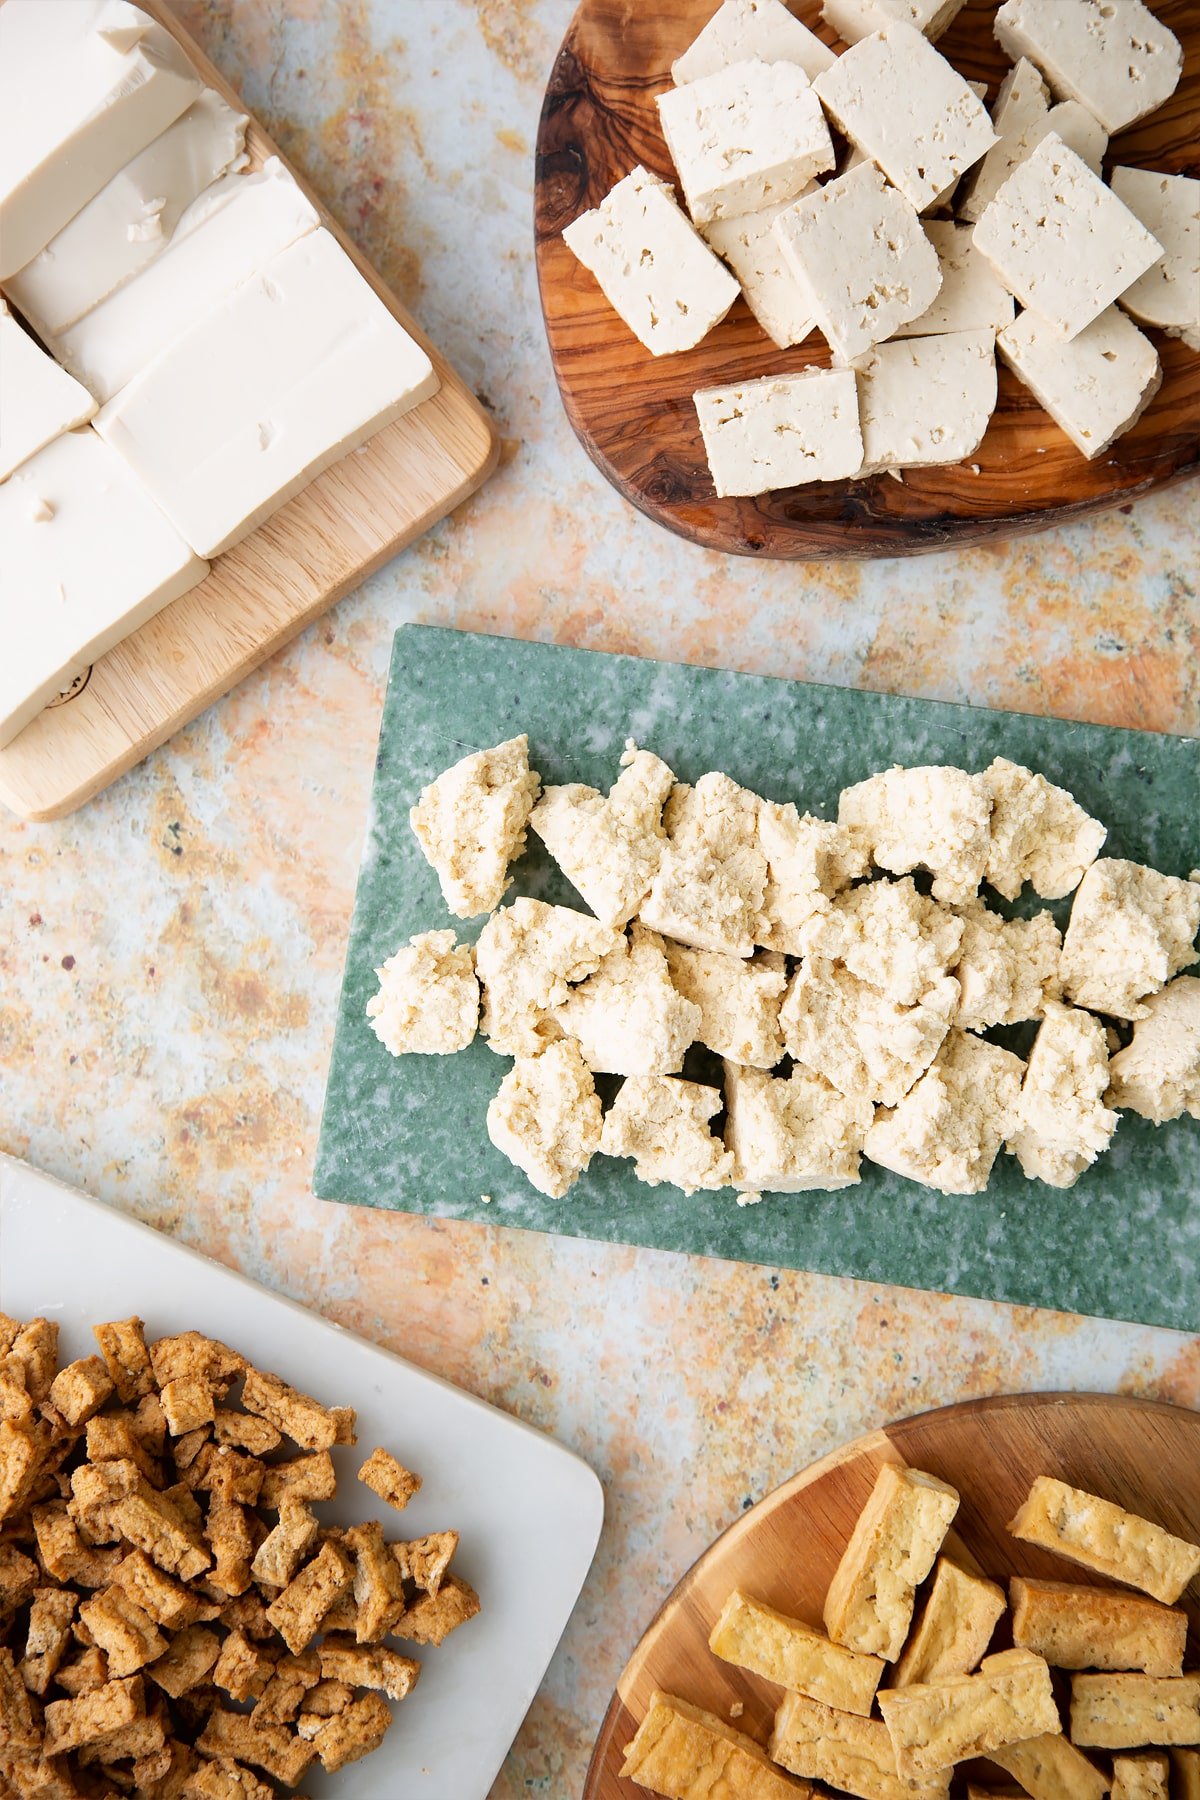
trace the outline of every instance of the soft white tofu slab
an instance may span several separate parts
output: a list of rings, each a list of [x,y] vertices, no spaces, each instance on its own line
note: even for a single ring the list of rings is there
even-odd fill
[[[1122,166],[1112,170],[1111,189],[1163,246],[1164,256],[1158,262],[1120,295],[1120,304],[1136,320],[1159,327],[1200,352],[1200,181],[1188,177]]]
[[[773,227],[779,216],[792,204],[789,200],[739,218],[713,221],[704,228],[704,236],[712,248],[730,265],[740,284],[749,307],[767,335],[781,348],[800,343],[816,329],[809,290],[785,257]]]
[[[1022,56],[1002,80],[992,112],[992,124],[998,140],[963,178],[957,205],[958,217],[974,222],[991,201],[1015,165],[1015,148],[1023,135],[1045,117],[1051,104],[1049,90],[1041,74],[1032,62]]]
[[[1014,171],[974,227],[974,246],[988,259],[1002,283],[1025,305],[1041,315],[1060,339],[1068,340],[1081,331],[1163,255],[1162,246],[1093,171],[1055,135],[1048,136]]]
[[[698,226],[723,217],[734,217],[796,197],[821,173],[835,166],[833,145],[821,106],[803,70],[793,63],[749,60],[729,66],[704,79],[666,91],[657,98],[660,120],[691,217]]]
[[[975,184],[959,209],[961,218],[976,221],[1015,169],[1026,160],[1045,138],[1055,134],[1098,176],[1108,143],[1108,135],[1101,124],[1075,100],[1064,100],[1050,107],[1015,137],[1006,138],[989,153],[980,166]]]
[[[0,483],[57,436],[89,421],[97,409],[93,397],[65,371],[59,367],[22,328],[0,298]]]
[[[798,65],[811,80],[835,61],[834,52],[796,17],[781,0],[724,0],[688,49],[672,65],[672,79],[680,86],[706,77],[731,64],[753,58],[768,62],[790,61]]]
[[[711,472],[718,496],[749,496],[814,481],[837,479],[857,474],[863,458],[855,374],[849,369],[808,369],[796,375],[765,378],[738,385],[701,390],[693,396]]]
[[[908,23],[933,42],[944,33],[962,8],[966,0],[824,0],[822,15],[846,44],[853,44],[893,22]]]
[[[1177,38],[1141,0],[1005,0],[994,20],[994,32],[1001,45],[1014,60],[1024,55],[1042,70],[1056,94],[1078,100],[1112,135],[1161,106],[1175,90],[1182,70],[1182,52]]]
[[[127,462],[197,554],[213,557],[231,547],[337,459],[438,390],[439,382],[428,356],[396,320],[330,233],[311,232],[280,253],[167,349],[97,415],[96,429]]]
[[[970,455],[982,440],[996,404],[995,332],[987,328],[879,344],[857,363],[864,474],[886,469],[960,462]]]
[[[242,158],[247,117],[236,113],[214,90],[206,90],[192,106],[110,181],[29,264],[5,282],[9,297],[44,339],[55,338],[165,251],[187,207]]]
[[[0,9],[0,280],[23,268],[112,177],[200,97],[201,84],[170,34],[124,0],[8,0]]]
[[[0,660],[0,746],[8,743],[85,667],[202,579],[208,570],[165,517],[130,468],[90,429],[60,435],[0,486],[0,627],[5,651]]]
[[[1163,375],[1155,347],[1115,305],[1065,344],[1035,312],[1025,311],[997,337],[997,351],[1086,458],[1094,459],[1135,423],[1158,390]]]
[[[893,335],[898,339],[988,329],[995,333],[1011,323],[1015,315],[1015,303],[980,252],[973,247],[971,228],[948,220],[925,220],[923,229],[937,252],[942,280],[934,302],[921,316],[900,326]]]

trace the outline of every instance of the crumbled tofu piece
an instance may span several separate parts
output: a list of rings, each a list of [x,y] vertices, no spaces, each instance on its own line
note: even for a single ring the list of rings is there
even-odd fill
[[[598,208],[584,213],[562,232],[565,244],[597,280],[607,300],[651,354],[659,355],[693,349],[728,312],[739,292],[737,282],[701,238],[675,200],[674,189],[639,165],[612,189]]]
[[[914,1007],[902,1007],[843,968],[813,962],[802,967],[794,977],[780,1014],[787,1050],[800,1063],[826,1079],[847,1096],[895,1107],[935,1059],[959,1004],[958,983],[948,976],[930,986]]]
[[[951,969],[959,953],[964,928],[962,919],[938,902],[920,894],[910,876],[895,881],[881,880],[855,887],[837,897],[828,911],[815,916],[801,934],[802,954],[820,961],[842,964],[860,980],[879,990],[900,1007],[912,1006]]]
[[[1066,789],[1053,785],[1044,776],[998,756],[978,779],[991,799],[990,846],[983,878],[1004,897],[1014,901],[1027,880],[1042,898],[1059,899],[1072,892],[1096,857],[1107,836],[1106,828],[1082,809]],[[1061,360],[1064,346],[1056,345],[1055,354]]]
[[[1131,861],[1107,858],[1093,864],[1078,887],[1064,940],[1061,967],[1064,992],[1080,1006],[1133,1021],[1147,1016],[1146,998],[1159,991],[1174,974],[1200,960],[1193,945],[1200,925],[1200,882],[1177,879]]]
[[[1169,335],[1182,339],[1191,349],[1200,351],[1200,180],[1125,166],[1113,169],[1110,183],[1115,194],[1163,247],[1164,257],[1120,295],[1120,305],[1136,320],[1164,329]]]
[[[1018,1781],[1021,1792],[1051,1800],[1102,1800],[1109,1791],[1109,1783],[1103,1772],[1068,1741],[1060,1729],[990,1752],[990,1759]]]
[[[152,1394],[155,1386],[153,1370],[145,1340],[143,1322],[138,1318],[132,1317],[126,1320],[102,1323],[94,1327],[94,1333],[109,1373],[121,1401],[128,1404]]]
[[[843,132],[865,152],[918,211],[924,209],[985,154],[997,138],[985,107],[958,73],[911,24],[900,20],[888,23],[853,46],[813,83],[816,94]]]
[[[1119,309],[1113,305],[1066,344],[1034,311],[1026,310],[996,338],[998,353],[1085,457],[1093,461],[1136,424],[1162,384],[1162,370],[1156,347]]]
[[[1187,1614],[1147,1598],[1113,1590],[1013,1577],[1010,1583],[1013,1639],[1018,1646],[1034,1650],[1052,1666],[1070,1670],[1139,1671],[1160,1677],[1181,1674],[1187,1638]]]
[[[686,86],[670,88],[657,98],[661,126],[693,220],[700,226],[714,219],[735,217],[799,195],[817,175],[834,167],[833,145],[821,106],[803,70],[794,63],[749,59],[723,68]]]
[[[785,256],[774,228],[775,221],[793,202],[789,199],[739,217],[712,220],[702,228],[706,241],[734,271],[751,312],[774,343],[782,349],[803,342],[816,327],[810,293]]]
[[[822,15],[846,44],[851,45],[895,22],[909,24],[932,42],[941,36],[961,9],[966,0],[824,0]]]
[[[1060,998],[1059,967],[1062,937],[1049,911],[1041,911],[1029,919],[1006,920],[977,900],[958,910],[964,928],[958,958],[950,970],[959,984],[961,995],[956,1025],[964,1030],[981,1031],[996,1025],[1010,1025],[1042,1017],[1047,1000]]]
[[[647,1075],[676,1073],[681,1067],[686,1053],[699,1034],[702,1009],[674,985],[661,938],[635,924],[629,941],[624,940],[603,960],[595,973],[572,990],[567,1000],[552,1011],[554,1019],[567,1037],[576,1040],[592,1073]],[[738,958],[726,958],[740,969],[744,967]]]
[[[847,1647],[895,1661],[901,1653],[912,1619],[916,1590],[932,1568],[960,1502],[955,1489],[922,1471],[885,1464],[880,1468],[874,1486],[831,1581],[824,1605],[824,1623],[831,1638]]]
[[[509,884],[508,867],[525,850],[526,826],[541,781],[536,771],[530,770],[527,737],[522,734],[495,747],[467,755],[422,790],[417,805],[410,810],[410,823],[422,850],[436,873],[449,911],[463,918],[491,912],[499,905]]]
[[[1108,144],[1108,134],[1090,112],[1074,100],[1065,100],[1037,111],[1028,119],[1003,132],[999,143],[992,148],[974,173],[970,191],[959,210],[962,218],[970,222],[977,221],[1015,170],[1025,161],[1046,137],[1054,134],[1098,176]]]
[[[788,1694],[778,1709],[769,1748],[772,1758],[797,1775],[825,1783],[837,1790],[859,1796],[861,1800],[947,1800],[952,1770],[948,1768],[920,1781],[899,1774],[891,1740],[883,1721],[843,1712],[799,1694]]]
[[[770,376],[738,385],[698,390],[693,397],[716,493],[720,496],[749,496],[857,474],[862,462],[862,445],[855,378],[851,370],[810,368],[789,376]]]
[[[1108,1047],[1103,1025],[1087,1012],[1050,1000],[1031,1051],[1008,1143],[1027,1177],[1059,1187],[1071,1187],[1111,1141],[1119,1116],[1102,1103],[1109,1084]]]
[[[677,784],[667,802],[664,817],[668,838],[654,882],[639,914],[647,928],[695,948],[722,951],[749,958],[760,933],[767,864],[758,842],[758,798],[723,774],[714,772],[702,776],[695,785]]]
[[[671,77],[678,86],[698,81],[730,65],[756,58],[766,63],[793,62],[811,79],[833,63],[835,54],[779,0],[724,0],[686,51],[672,64]]]
[[[880,1707],[895,1749],[899,1771],[913,1777],[927,1776],[969,1758],[987,1755],[1007,1745],[1062,1731],[1047,1664],[1031,1652],[1016,1649],[986,1658],[977,1673],[880,1693]]]
[[[303,1449],[311,1451],[329,1450],[335,1445],[354,1442],[354,1414],[352,1409],[326,1407],[273,1374],[249,1368],[246,1373],[241,1402],[246,1411],[266,1419]]]
[[[412,1053],[444,1055],[463,1050],[475,1036],[479,1014],[479,989],[471,945],[457,945],[452,929],[415,935],[376,971],[381,988],[368,1002],[366,1012],[377,1036],[393,1056]]]
[[[725,1061],[725,1091],[728,1114],[726,1140],[733,1159],[732,1185],[747,1193],[789,1193],[843,1188],[859,1181],[860,1152],[874,1111],[869,1101],[841,1093],[825,1079],[797,1063],[786,1078]]]
[[[1179,976],[1144,1002],[1144,1016],[1135,1026],[1132,1042],[1111,1059],[1109,1103],[1114,1106],[1135,1112],[1159,1125],[1187,1113],[1200,1120],[1200,977]]]
[[[962,904],[975,897],[988,859],[991,797],[981,778],[952,767],[895,767],[843,790],[839,806],[839,824],[849,829],[879,868],[900,875],[924,868],[934,876],[932,888],[935,899]]]
[[[1033,1482],[1028,1497],[1009,1526],[1011,1535],[1061,1556],[1096,1573],[1141,1590],[1167,1606],[1174,1605],[1200,1570],[1200,1547],[1108,1500],[1042,1475]]]
[[[759,844],[768,862],[760,942],[769,949],[795,955],[803,954],[803,929],[814,915],[827,910],[831,899],[869,871],[870,858],[848,832],[837,824],[799,813],[795,805],[762,801],[758,819]]]
[[[665,835],[661,822],[663,806],[675,779],[665,762],[630,742],[622,758],[622,771],[607,797],[582,784],[546,787],[529,821],[532,829],[602,923],[619,929],[633,917],[647,893],[659,863]]]
[[[440,1646],[451,1632],[477,1615],[480,1610],[480,1601],[474,1589],[460,1577],[450,1574],[443,1581],[437,1594],[423,1594],[404,1615],[395,1633],[412,1642]]]
[[[731,1185],[732,1159],[719,1138],[713,1137],[708,1123],[722,1108],[720,1090],[674,1077],[636,1076],[626,1079],[605,1119],[599,1147],[603,1155],[634,1158],[636,1177],[652,1186],[667,1182],[689,1194]]]
[[[353,1584],[353,1567],[337,1543],[327,1540],[314,1558],[304,1566],[266,1611],[267,1617],[294,1655],[303,1651],[320,1628],[323,1620],[336,1601]]]
[[[804,1800],[809,1791],[775,1768],[760,1745],[719,1718],[683,1700],[657,1690],[651,1695],[647,1711],[631,1743],[625,1749],[621,1776],[671,1800],[716,1800],[720,1794],[753,1796],[753,1800]]]
[[[945,1556],[938,1558],[933,1582],[923,1609],[891,1677],[891,1686],[900,1687],[928,1683],[972,1672],[977,1667],[1006,1608],[1005,1591],[993,1581],[971,1574]]]
[[[1117,1755],[1113,1761],[1112,1800],[1169,1800],[1170,1761],[1167,1754],[1159,1752],[1145,1752],[1135,1755]]]
[[[451,1529],[402,1543],[392,1544],[391,1549],[405,1580],[410,1581],[424,1592],[436,1596],[459,1544],[459,1534]]]
[[[1088,165],[1051,132],[1010,175],[974,226],[974,243],[1007,288],[1042,318],[1056,339],[1073,339],[1163,255],[1162,247]]]
[[[891,1112],[881,1110],[865,1137],[864,1150],[869,1159],[903,1176],[947,1194],[983,1193],[1000,1147],[1012,1129],[1021,1091],[1023,1064],[1013,1053],[966,1033],[952,1031],[929,1069]]]
[[[1138,1748],[1151,1744],[1161,1746],[1200,1745],[1200,1672],[1165,1679],[1136,1673],[1080,1673],[1071,1677],[1070,1736],[1076,1744],[1104,1749]]]
[[[601,1141],[602,1114],[591,1071],[574,1041],[565,1040],[551,1044],[537,1057],[518,1056],[487,1110],[487,1126],[490,1142],[523,1171],[538,1190],[554,1198],[561,1198],[588,1166]]]
[[[904,195],[888,184],[874,163],[862,163],[797,201],[780,215],[773,227],[786,259],[810,295],[816,321],[837,355],[847,362],[927,312],[941,286],[941,273],[937,252],[923,231],[916,211]]]
[[[483,992],[481,1030],[496,1054],[532,1056],[561,1036],[550,1011],[570,998],[570,985],[596,972],[603,958],[619,948],[621,934],[584,913],[522,897],[493,915],[484,926],[476,947],[476,968]]]
[[[698,950],[668,941],[663,944],[670,977],[679,994],[699,1010],[693,1037],[715,1053],[738,1064],[769,1070],[782,1060],[784,1048],[778,1017],[788,977],[783,956],[769,953],[749,961],[721,952]],[[666,1070],[645,1072],[673,1072],[677,1064]]]
[[[836,1644],[817,1630],[736,1590],[729,1595],[709,1637],[709,1648],[721,1658],[794,1692],[801,1693],[843,1711],[869,1717],[885,1665],[881,1659]]]
[[[1058,0],[1005,0],[994,20],[994,34],[1010,58],[1027,57],[1041,69],[1056,92],[1081,102],[1112,135],[1164,104],[1179,83],[1183,57],[1178,41],[1141,0],[1076,0],[1069,6]]]
[[[212,1683],[226,1691],[235,1700],[241,1703],[260,1697],[274,1673],[275,1657],[257,1646],[238,1628],[226,1636],[211,1676]]]
[[[893,335],[900,339],[928,337],[985,330],[994,335],[1012,322],[1016,311],[1012,297],[1001,284],[982,255],[974,249],[970,228],[950,220],[929,220],[923,229],[937,252],[942,283],[933,302],[921,315],[901,325]]]
[[[857,361],[864,474],[899,468],[960,463],[980,446],[996,405],[997,387],[994,329],[986,328],[923,336],[876,345]]]

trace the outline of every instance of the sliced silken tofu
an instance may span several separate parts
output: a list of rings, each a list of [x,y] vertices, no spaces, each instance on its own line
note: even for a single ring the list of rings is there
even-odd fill
[[[0,482],[4,481],[13,471],[60,435],[87,422],[96,413],[95,401],[87,391],[49,357],[15,319],[0,298]]]

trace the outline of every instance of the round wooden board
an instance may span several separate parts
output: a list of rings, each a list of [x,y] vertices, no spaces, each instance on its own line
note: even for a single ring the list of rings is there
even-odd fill
[[[729,1719],[731,1706],[742,1705],[736,1726],[766,1744],[781,1690],[712,1656],[707,1636],[729,1592],[736,1586],[782,1611],[820,1626],[825,1591],[880,1467],[887,1462],[917,1467],[954,1484],[963,1499],[948,1545],[957,1559],[1002,1581],[1012,1574],[1087,1583],[1088,1573],[1020,1543],[1005,1530],[1037,1474],[1051,1475],[1109,1498],[1194,1541],[1200,1540],[1200,1414],[1156,1403],[1104,1395],[1049,1395],[985,1399],[919,1415],[854,1441],[796,1476],[742,1516],[697,1562],[666,1601],[623,1672],[601,1728],[588,1774],[584,1800],[635,1800],[646,1791],[619,1775],[624,1755],[656,1687]],[[1200,1662],[1200,1584],[1193,1583],[1181,1603],[1190,1615],[1188,1666]],[[1003,1619],[993,1643],[1007,1644]]]
[[[742,300],[693,352],[655,358],[638,342],[561,240],[562,230],[640,162],[674,184],[677,180],[658,126],[655,97],[670,85],[670,66],[714,11],[714,0],[583,0],[558,55],[546,93],[538,132],[535,208],[538,277],[552,359],[568,417],[596,465],[633,504],[668,528],[711,549],[776,558],[857,557],[918,553],[1036,530],[1167,485],[1200,468],[1200,354],[1160,332],[1151,332],[1164,364],[1163,387],[1137,426],[1094,463],[1087,462],[1006,368],[1000,370],[998,408],[981,447],[966,464],[801,487],[750,499],[715,498],[691,397],[699,387],[829,363],[821,334],[782,352],[764,335]],[[1184,77],[1167,107],[1113,140],[1107,161],[1194,174],[1200,127],[1200,7],[1192,0],[1153,0],[1153,10],[1184,44]],[[966,76],[987,82],[990,103],[1009,64],[991,35],[995,0],[971,0],[938,45]],[[792,0],[793,10],[831,45],[838,41],[819,18],[819,0]]]

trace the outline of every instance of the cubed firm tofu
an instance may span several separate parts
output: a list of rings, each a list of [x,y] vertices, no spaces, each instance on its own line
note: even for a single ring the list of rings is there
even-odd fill
[[[621,1776],[668,1800],[699,1800],[702,1795],[728,1794],[753,1796],[753,1800],[806,1800],[808,1785],[796,1783],[770,1761],[760,1745],[726,1722],[681,1699],[657,1691],[652,1694],[645,1717],[626,1751]]]
[[[49,356],[19,324],[0,297],[0,482],[61,434],[86,423],[93,417],[97,407],[93,397]]]
[[[1118,1124],[1118,1115],[1103,1103],[1109,1083],[1107,1040],[1101,1021],[1082,1010],[1049,1000],[1030,1054],[1007,1142],[1026,1176],[1060,1188],[1070,1188],[1108,1146]]]
[[[769,377],[735,386],[700,390],[693,396],[716,493],[720,496],[750,496],[815,481],[839,479],[857,474],[862,464],[862,441],[855,374],[849,369],[811,369],[792,376]]]
[[[1107,1499],[1051,1477],[1038,1476],[1008,1529],[1016,1539],[1051,1551],[1102,1576],[1138,1588],[1163,1605],[1173,1606],[1200,1571],[1200,1546]],[[1131,1742],[1167,1742],[1150,1738]]]
[[[824,1604],[824,1624],[833,1641],[894,1662],[901,1653],[912,1619],[916,1590],[931,1569],[959,1506],[959,1496],[953,1487],[922,1471],[884,1464],[831,1581]]]
[[[1181,339],[1192,349],[1200,352],[1200,180],[1127,166],[1113,169],[1110,183],[1114,192],[1163,247],[1164,257],[1122,293],[1119,304],[1133,317]]]
[[[1028,57],[1043,71],[1056,93],[1078,100],[1112,135],[1164,104],[1177,87],[1183,65],[1179,40],[1140,0],[1005,0],[994,19],[995,36],[1011,58]]]
[[[924,222],[924,231],[937,252],[942,283],[931,305],[921,315],[899,326],[893,335],[900,339],[985,330],[994,334],[1011,324],[1015,315],[1014,301],[985,260],[974,248],[970,228],[950,220],[931,220]]]
[[[1084,456],[1093,461],[1136,424],[1162,384],[1162,369],[1155,345],[1116,307],[1110,306],[1067,343],[1033,310],[1025,311],[997,337],[997,350],[1002,358]]]
[[[687,86],[669,89],[658,98],[660,121],[693,221],[699,226],[715,219],[736,217],[797,196],[818,175],[834,167],[835,155],[824,113],[804,71],[792,62],[766,63],[753,59],[733,64]]]
[[[921,337],[876,345],[856,363],[860,394],[860,418],[864,452],[862,472],[961,462],[979,448],[996,405],[997,381],[993,330],[987,328]]]
[[[985,1658],[977,1673],[880,1692],[880,1706],[895,1749],[899,1772],[911,1778],[927,1778],[956,1763],[1062,1730],[1047,1663],[1030,1651],[1014,1649]]]
[[[672,65],[672,79],[679,85],[695,82],[731,64],[757,58],[764,62],[795,62],[811,80],[834,62],[834,52],[790,11],[784,0],[723,0],[691,45]]]
[[[1077,1005],[1133,1021],[1146,1016],[1146,998],[1160,990],[1171,977],[1200,960],[1194,943],[1200,924],[1200,881],[1180,879],[1126,859],[1102,858],[1092,864],[1079,885],[1064,940],[1061,970],[1064,991]]]
[[[781,348],[800,343],[817,328],[808,287],[785,255],[773,225],[792,202],[783,201],[741,217],[715,220],[704,226],[704,236],[712,248],[729,264],[741,285],[745,301],[767,335]]]
[[[846,44],[852,44],[892,23],[899,22],[910,24],[932,42],[941,36],[961,10],[965,0],[824,0],[822,15]]]

